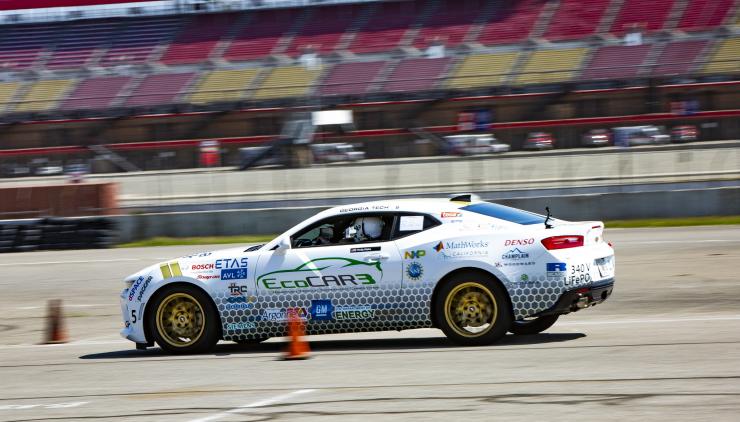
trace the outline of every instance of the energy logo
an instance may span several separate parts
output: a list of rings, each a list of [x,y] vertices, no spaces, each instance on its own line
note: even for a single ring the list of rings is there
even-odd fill
[[[406,274],[411,281],[417,281],[421,279],[423,274],[423,268],[421,264],[415,261],[407,265],[406,270]]]

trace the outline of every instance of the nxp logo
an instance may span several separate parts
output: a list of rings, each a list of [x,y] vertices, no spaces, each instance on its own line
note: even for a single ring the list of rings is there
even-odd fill
[[[414,251],[405,251],[404,255],[404,259],[417,259],[422,257],[426,254],[425,250],[418,250]]]

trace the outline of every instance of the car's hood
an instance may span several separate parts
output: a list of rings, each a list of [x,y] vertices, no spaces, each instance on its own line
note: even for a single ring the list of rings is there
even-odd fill
[[[221,278],[222,270],[232,272],[252,266],[256,263],[256,257],[259,252],[258,244],[195,253],[188,255],[177,257],[151,265],[129,276],[125,280],[129,281],[150,275],[156,278],[166,278],[183,276],[206,281],[210,279]]]

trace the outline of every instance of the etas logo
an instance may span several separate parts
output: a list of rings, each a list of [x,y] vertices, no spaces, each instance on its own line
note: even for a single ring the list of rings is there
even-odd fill
[[[226,269],[243,268],[247,268],[248,258],[233,259],[229,258],[225,258],[223,259],[219,259],[215,261],[215,269]]]

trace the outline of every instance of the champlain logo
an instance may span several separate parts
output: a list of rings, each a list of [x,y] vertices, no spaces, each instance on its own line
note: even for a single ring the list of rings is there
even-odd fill
[[[502,259],[515,260],[524,259],[528,259],[530,255],[528,252],[524,252],[518,249],[519,248],[515,248],[507,252],[502,255]]]

